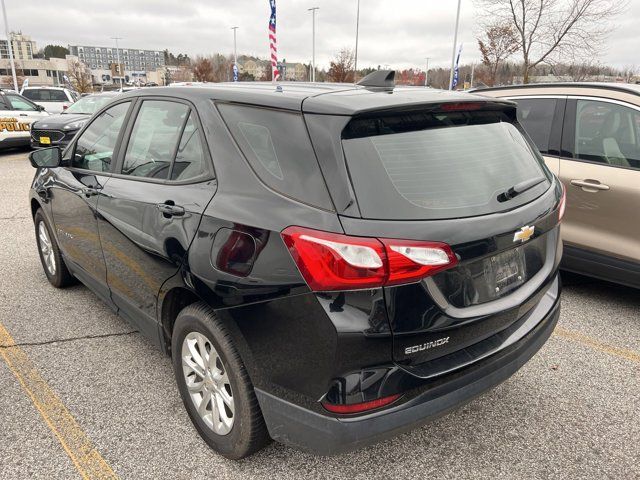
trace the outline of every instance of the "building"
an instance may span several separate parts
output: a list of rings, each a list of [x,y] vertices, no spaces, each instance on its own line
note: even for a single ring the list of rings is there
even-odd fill
[[[11,40],[13,55],[15,60],[33,60],[33,53],[37,51],[35,41],[32,40],[30,36],[24,35],[20,32],[10,32],[9,36]],[[9,59],[8,41],[4,39],[0,39],[0,59]]]
[[[80,45],[69,45],[70,54],[76,56],[91,69],[95,84],[105,84],[118,83],[121,78],[127,83],[134,83],[138,80],[145,81],[146,73],[165,68],[164,54],[160,51],[124,48],[118,48]],[[122,68],[118,70],[118,60],[120,61]]]
[[[240,67],[240,73],[244,72],[250,75],[252,75],[255,80],[260,80],[264,77],[267,72],[267,67],[265,64],[266,62],[255,61],[250,59],[245,62]]]
[[[284,80],[291,81],[309,81],[307,66],[301,63],[296,63],[282,62],[278,64],[278,68],[280,73]]]
[[[64,77],[65,75],[69,76],[69,71],[71,66],[78,68],[86,68],[76,56],[67,55],[65,59],[58,58],[44,59],[15,59],[16,74],[20,84],[28,78],[30,86],[60,86],[66,84]],[[3,87],[13,88],[13,84],[11,68],[9,59],[0,58],[0,82]]]

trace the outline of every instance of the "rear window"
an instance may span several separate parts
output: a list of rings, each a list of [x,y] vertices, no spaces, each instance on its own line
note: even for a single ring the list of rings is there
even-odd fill
[[[66,95],[64,91],[60,90],[46,89],[32,89],[28,90],[25,90],[22,95],[27,98],[34,101],[51,102],[68,102],[69,100]]]
[[[342,142],[346,160],[360,209],[363,217],[381,219],[439,219],[475,216],[509,210],[536,198],[550,186],[549,175],[540,157],[525,138],[520,127],[501,111],[429,112],[425,111],[364,118],[354,118],[343,131]],[[514,186],[535,179],[541,179],[537,184],[507,201],[499,196]]]
[[[232,104],[217,104],[219,109],[228,127],[254,172],[269,187],[287,196],[308,204],[329,210],[333,210],[332,204],[301,114],[265,108],[243,106]]]

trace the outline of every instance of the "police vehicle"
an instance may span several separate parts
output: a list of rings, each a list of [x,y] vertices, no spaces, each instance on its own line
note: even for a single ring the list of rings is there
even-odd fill
[[[45,111],[43,107],[34,103],[13,91],[7,90],[0,90],[0,149],[22,146],[28,146],[30,143],[30,131],[32,123],[50,115]]]

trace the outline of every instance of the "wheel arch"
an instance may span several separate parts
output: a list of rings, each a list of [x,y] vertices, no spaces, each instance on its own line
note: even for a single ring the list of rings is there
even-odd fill
[[[163,293],[162,301],[160,311],[160,324],[165,353],[170,355],[171,351],[171,338],[175,321],[179,313],[186,307],[202,300],[196,293],[189,289],[182,286],[176,286]]]

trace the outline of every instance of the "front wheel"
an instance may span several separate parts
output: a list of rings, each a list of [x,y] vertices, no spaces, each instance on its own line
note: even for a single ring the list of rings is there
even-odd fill
[[[211,448],[229,459],[240,459],[252,454],[267,444],[270,440],[249,376],[225,326],[204,303],[196,303],[181,311],[175,322],[172,338],[172,359],[175,376],[183,402],[196,429]]]

